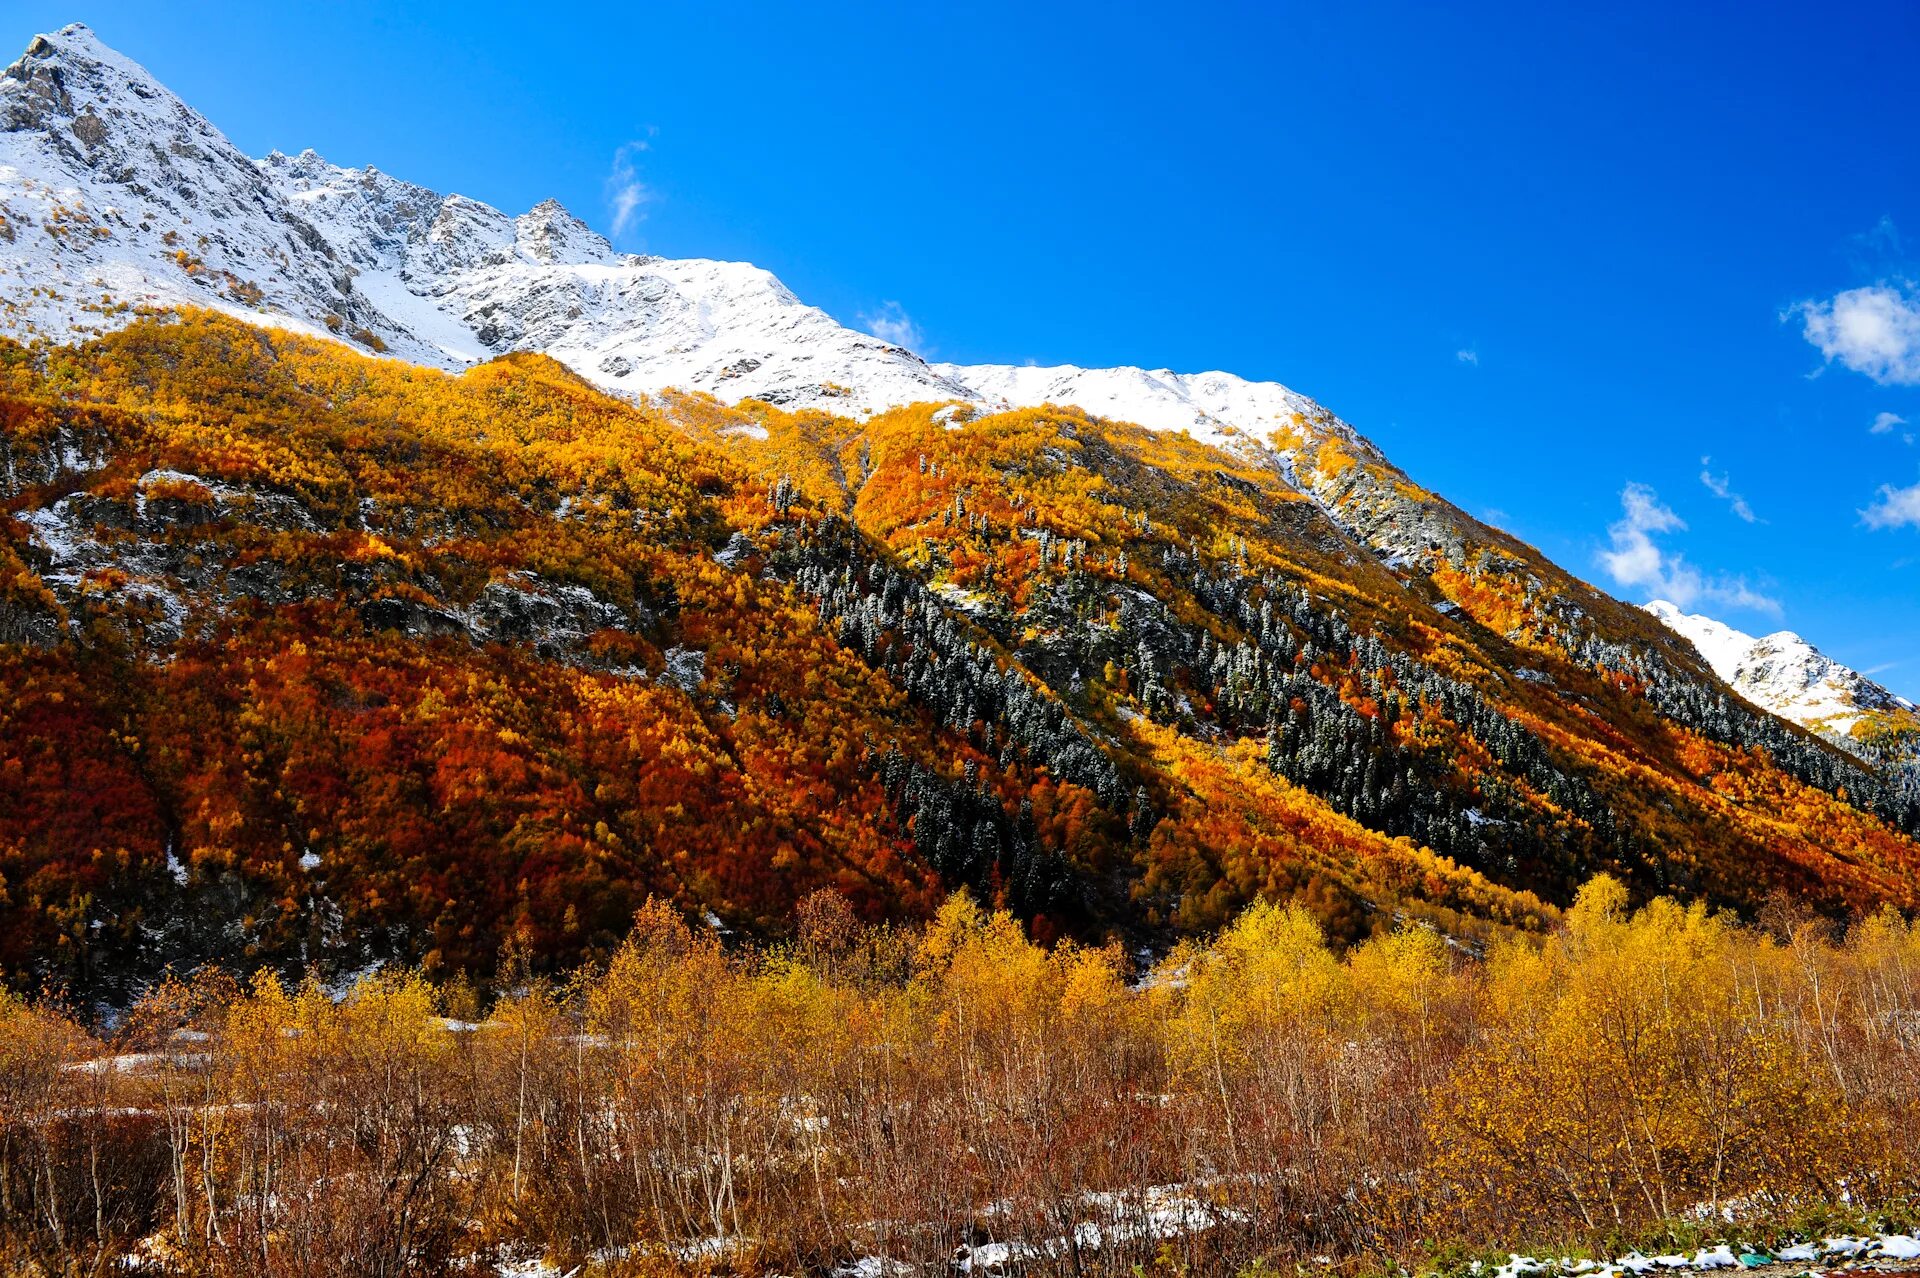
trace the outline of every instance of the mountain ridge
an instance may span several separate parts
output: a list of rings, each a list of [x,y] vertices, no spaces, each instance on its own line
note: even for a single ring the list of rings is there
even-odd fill
[[[1325,407],[1283,385],[1219,372],[931,364],[904,348],[842,326],[796,297],[772,274],[748,264],[623,254],[551,199],[516,218],[461,195],[443,195],[373,169],[336,167],[311,151],[253,162],[143,69],[77,24],[37,40],[0,82],[15,129],[1,137],[0,217],[29,169],[48,167],[32,150],[35,136],[58,158],[76,206],[68,210],[43,175],[29,193],[55,217],[80,218],[93,206],[108,235],[50,236],[62,298],[19,298],[46,247],[27,239],[0,245],[1,292],[14,300],[13,331],[56,338],[95,334],[159,304],[206,305],[452,371],[512,350],[547,353],[605,391],[639,397],[674,389],[859,417],[918,402],[961,402],[977,412],[1067,403],[1153,429],[1177,431],[1248,457],[1323,506],[1342,528],[1391,564],[1465,572],[1483,551],[1502,562],[1538,562],[1538,552],[1473,520],[1414,484],[1374,444]],[[122,161],[102,188],[98,166],[142,146],[185,165],[208,156],[216,169],[200,186],[242,190],[219,207],[245,215],[222,233],[160,224],[192,213],[161,201],[130,233],[113,199],[135,167]],[[101,282],[132,286],[138,302],[82,303],[78,275],[110,265]],[[1607,596],[1568,578],[1580,610],[1614,608]],[[73,133],[79,119],[105,117],[114,129]],[[264,228],[254,224],[253,207],[270,213]],[[119,253],[121,233],[132,234],[131,253]]]
[[[459,194],[442,194],[374,169],[335,166],[311,150],[252,161],[136,63],[105,46],[89,28],[78,23],[37,39],[7,72],[10,131],[41,136],[66,167],[64,190],[100,207],[107,239],[127,212],[98,191],[101,166],[110,187],[126,174],[125,155],[142,147],[211,166],[227,179],[199,185],[245,188],[218,213],[251,203],[291,228],[304,253],[273,243],[231,245],[302,295],[268,287],[263,309],[315,335],[353,339],[330,315],[361,325],[394,355],[452,370],[512,349],[540,349],[609,391],[643,393],[671,387],[708,391],[731,403],[751,397],[786,406],[868,414],[914,402],[956,400],[982,407],[1031,407],[1062,396],[1156,429],[1187,429],[1210,442],[1262,434],[1299,418],[1338,423],[1312,400],[1276,383],[1251,382],[1223,372],[1176,375],[1165,369],[933,365],[903,347],[838,324],[761,269],[745,264],[622,253],[551,198],[517,218]],[[175,258],[177,239],[141,265],[94,245],[54,246],[82,266],[147,267],[145,301],[208,305],[246,318],[263,307],[249,301],[253,277],[217,287],[231,263],[206,263],[183,280],[170,277],[161,263]],[[44,304],[14,327],[58,337],[99,328],[114,317]],[[15,142],[11,188],[24,178],[53,191]],[[698,349],[725,335],[763,347]],[[818,361],[830,366],[810,382],[794,366]],[[525,295],[541,287],[563,295],[559,305]],[[183,209],[163,201],[143,212],[179,215]],[[635,342],[633,334],[660,329],[656,343]]]

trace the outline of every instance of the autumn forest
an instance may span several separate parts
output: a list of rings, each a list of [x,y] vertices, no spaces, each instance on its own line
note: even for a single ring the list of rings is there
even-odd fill
[[[1521,1239],[1609,1255],[1717,1220],[1763,1232],[1839,1210],[1852,1228],[1892,1227],[1912,1203],[1920,1053],[1920,772],[1911,740],[1844,750],[1742,702],[1684,641],[1303,419],[1287,427],[1299,467],[1338,481],[1336,511],[1257,457],[1068,410],[916,405],[861,420],[683,393],[611,398],[544,356],[509,355],[452,376],[198,311],[66,347],[0,344],[0,985],[0,1265],[220,1274],[441,1272],[544,1257],[572,1266],[889,1274],[986,1246],[979,1264],[1114,1274],[1312,1262],[1443,1267]],[[1379,556],[1350,531],[1363,519],[1438,519],[1451,531],[1415,561]]]

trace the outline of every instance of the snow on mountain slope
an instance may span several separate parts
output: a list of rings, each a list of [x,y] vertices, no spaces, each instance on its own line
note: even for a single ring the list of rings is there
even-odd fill
[[[1915,710],[1914,704],[1894,694],[1855,671],[1827,657],[1796,634],[1784,630],[1758,639],[1704,615],[1684,613],[1668,600],[1654,600],[1643,607],[1677,633],[1690,640],[1717,675],[1758,706],[1804,726],[1842,738],[1863,719],[1876,714]]]
[[[140,67],[76,24],[37,39],[0,80],[0,310],[0,331],[61,341],[130,321],[140,308],[200,305],[360,342],[414,361],[451,369],[507,351],[544,350],[608,389],[641,393],[673,387],[860,414],[906,402],[966,397],[905,349],[844,327],[796,299],[774,276],[751,265],[624,255],[552,200],[515,219],[467,197],[437,193],[379,172],[335,167],[311,152],[254,162]]]
[[[131,320],[140,308],[201,305],[350,340],[417,362],[454,370],[506,351],[544,351],[608,390],[645,393],[672,387],[859,416],[912,402],[962,400],[990,408],[1065,403],[1160,430],[1186,430],[1202,441],[1260,452],[1278,426],[1315,438],[1333,430],[1354,444],[1356,435],[1314,402],[1284,387],[1217,372],[1183,375],[1168,370],[933,366],[904,348],[846,327],[797,298],[771,274],[748,264],[625,255],[552,200],[516,218],[460,194],[444,195],[376,170],[337,167],[311,151],[253,161],[143,69],[76,24],[36,39],[0,82],[0,300],[0,331],[65,340]]]
[[[1262,443],[1277,428],[1332,419],[1320,405],[1280,384],[1250,381],[1222,371],[1188,374],[1128,367],[1089,370],[1073,366],[1040,367],[937,364],[933,371],[964,387],[974,399],[993,406],[1028,407],[1049,403],[1077,406],[1096,415],[1128,421],[1155,430],[1186,431],[1202,441],[1225,447],[1243,446],[1249,440]]]
[[[348,292],[346,275],[316,233],[279,199],[255,164],[208,122],[154,82],[142,68],[99,43],[85,27],[75,26],[36,39],[0,81],[0,331],[60,340],[129,321],[137,308],[201,304],[256,319],[265,311],[294,327],[317,330],[331,313],[343,328],[377,318]]]
[[[295,158],[274,154],[261,163],[282,193],[356,271],[355,286],[395,321],[432,342],[455,366],[511,350],[537,350],[553,356],[609,390],[646,393],[672,387],[707,391],[729,401],[757,398],[794,407],[825,406],[861,414],[897,403],[962,397],[905,349],[839,326],[820,310],[803,304],[769,273],[747,264],[624,255],[553,200],[515,219],[462,195],[443,196],[376,171],[334,167],[310,151]]]

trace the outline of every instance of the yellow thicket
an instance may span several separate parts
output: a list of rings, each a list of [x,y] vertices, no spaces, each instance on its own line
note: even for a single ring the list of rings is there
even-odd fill
[[[742,950],[656,901],[605,965],[553,986],[509,956],[510,987],[483,1013],[472,990],[390,971],[341,989],[206,976],[157,988],[104,1040],[51,1007],[0,999],[0,1253],[73,1269],[127,1253],[156,1272],[346,1274],[460,1269],[533,1253],[611,1271],[825,1272],[863,1255],[939,1266],[959,1248],[995,1243],[1034,1270],[1120,1274],[1143,1262],[1214,1271],[1320,1254],[1418,1259],[1439,1247],[1537,1244],[1614,1249],[1680,1228],[1757,1244],[1777,1239],[1795,1213],[1846,1210],[1870,1224],[1912,1200],[1920,1109],[1920,927],[1887,911],[1841,935],[1783,906],[1758,927],[1660,898],[1633,912],[1619,883],[1601,877],[1543,942],[1508,942],[1478,961],[1424,926],[1400,927],[1341,953],[1300,906],[1252,905],[1209,944],[1184,944],[1144,971],[1115,949],[1035,945],[1013,918],[954,895],[921,930],[867,927],[831,892],[803,902],[791,946]]]
[[[1722,917],[1661,899],[1630,917],[1619,884],[1603,878],[1584,889],[1561,934],[1541,951],[1509,945],[1494,955],[1481,989],[1486,1048],[1465,1061],[1432,1125],[1448,1139],[1442,1169],[1511,1219],[1532,1225],[1573,1217],[1586,1229],[1614,1229],[1705,1203],[1715,1210],[1728,1199],[1789,1201],[1838,1196],[1844,1175],[1904,1157],[1895,1128],[1871,1116],[1891,1117],[1904,1103],[1886,1093],[1871,1107],[1848,1104],[1846,1069],[1820,1060],[1821,999],[1847,997],[1795,957],[1810,944],[1802,929],[1785,945],[1757,938]],[[1819,961],[1855,969],[1870,938],[1906,925],[1882,920],[1860,930],[1847,951],[1819,946]],[[1871,1038],[1874,1017],[1857,1001],[1857,1033]]]

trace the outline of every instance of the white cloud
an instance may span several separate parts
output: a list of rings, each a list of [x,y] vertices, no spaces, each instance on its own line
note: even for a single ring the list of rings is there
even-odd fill
[[[651,147],[646,141],[629,141],[616,150],[603,192],[610,216],[612,236],[616,239],[623,236],[646,217],[645,206],[656,199],[654,192],[641,181],[638,174],[637,157]]]
[[[1906,526],[1920,528],[1920,482],[1903,488],[1883,484],[1874,503],[1860,513],[1862,521],[1871,529],[1886,529]]]
[[[1787,313],[1804,319],[1803,335],[1831,362],[1836,360],[1884,385],[1920,384],[1920,297],[1909,286],[1897,287],[1883,283],[1844,291],[1827,301],[1805,301]]]
[[[1749,523],[1757,523],[1757,517],[1743,496],[1731,490],[1729,472],[1715,477],[1710,468],[1710,456],[1702,456],[1701,461],[1702,469],[1700,479],[1704,486],[1715,496],[1728,502],[1733,515]]]
[[[1464,348],[1456,351],[1456,358],[1459,362],[1477,367],[1481,361],[1477,350],[1470,348]]]
[[[1655,490],[1643,484],[1629,483],[1620,496],[1626,517],[1608,527],[1613,549],[1601,553],[1601,560],[1616,582],[1625,585],[1653,584],[1665,573],[1665,562],[1662,550],[1653,542],[1652,533],[1684,530],[1686,525],[1674,512],[1659,502]],[[1677,598],[1673,602],[1685,604]]]
[[[1894,413],[1883,411],[1877,415],[1869,430],[1872,435],[1885,435],[1893,433],[1896,427],[1906,425],[1906,419]],[[1905,444],[1912,445],[1915,441],[1915,434],[1910,431],[1902,431],[1901,436]]]
[[[1688,525],[1672,510],[1663,504],[1652,487],[1633,481],[1620,493],[1624,517],[1609,526],[1610,548],[1600,553],[1600,561],[1618,585],[1667,599],[1684,608],[1702,600],[1779,616],[1782,610],[1778,601],[1750,587],[1745,579],[1723,575],[1708,576],[1686,561],[1680,552],[1667,550],[1655,540],[1657,534],[1685,531]]]
[[[888,300],[876,312],[860,314],[859,318],[870,334],[892,344],[920,353],[924,342],[924,333],[898,301]]]

